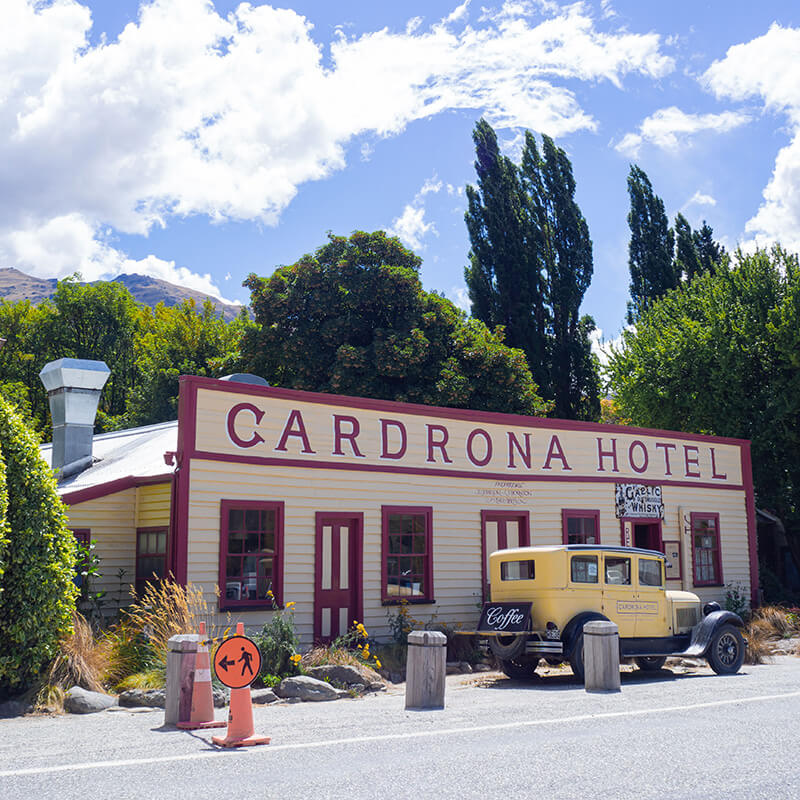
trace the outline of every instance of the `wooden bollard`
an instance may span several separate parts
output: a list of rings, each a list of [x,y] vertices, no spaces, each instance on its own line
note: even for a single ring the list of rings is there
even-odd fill
[[[168,641],[167,663],[166,670],[165,713],[164,725],[176,725],[179,721],[188,722],[191,716],[192,694],[195,662],[199,639],[198,634],[184,634],[171,637]]]
[[[406,673],[406,709],[444,709],[446,665],[446,650],[447,638],[443,633],[435,631],[412,631],[408,637],[408,653]]]
[[[583,626],[584,644],[584,683],[586,692],[615,692],[620,691],[620,671],[618,626],[614,622],[597,620],[588,622]]]

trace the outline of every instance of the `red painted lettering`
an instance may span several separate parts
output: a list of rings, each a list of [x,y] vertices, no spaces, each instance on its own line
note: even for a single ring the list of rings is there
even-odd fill
[[[427,463],[436,463],[433,454],[434,449],[438,449],[441,453],[442,457],[444,463],[453,463],[447,454],[446,447],[449,437],[448,429],[444,426],[438,425],[427,424]],[[438,440],[433,437],[437,433],[442,436]]]
[[[381,419],[381,458],[394,459],[400,459],[405,455],[407,448],[407,435],[405,426],[399,421],[388,419]],[[398,450],[391,452],[389,450],[389,427],[395,428],[400,433],[400,445]]]
[[[341,446],[343,441],[348,441],[353,453],[357,457],[362,458],[366,457],[359,450],[356,439],[360,432],[360,423],[355,417],[344,415],[333,415],[334,427],[334,444],[333,455],[346,455]],[[350,431],[342,431],[342,423],[346,423],[350,425]]]
[[[550,441],[545,461],[542,469],[551,470],[551,463],[552,459],[559,459],[562,463],[562,470],[571,470],[564,453],[557,435],[553,435]]]
[[[244,402],[237,404],[230,409],[227,416],[227,429],[228,435],[232,442],[239,447],[243,448],[247,448],[255,446],[260,443],[264,442],[263,438],[258,432],[254,432],[251,438],[246,440],[238,436],[235,428],[236,418],[241,411],[248,411],[252,413],[255,419],[255,424],[258,425],[266,412],[251,403]]]
[[[311,447],[302,416],[300,410],[295,409],[290,412],[286,422],[278,444],[275,449],[277,451],[287,451],[287,442],[290,437],[296,437],[300,439],[302,443],[302,449],[300,452],[307,454],[314,454],[315,452]]]
[[[508,467],[512,469],[517,468],[513,458],[515,449],[527,468],[531,469],[532,458],[531,449],[530,434],[525,432],[524,436],[525,445],[523,449],[515,434],[509,431],[508,434]]]
[[[654,445],[658,449],[663,449],[664,453],[665,465],[665,475],[672,475],[669,454],[669,450],[676,450],[676,444],[658,442]]]
[[[616,439],[611,439],[611,450],[603,450],[603,439],[599,437],[597,438],[598,448],[598,471],[605,471],[604,460],[606,458],[613,458],[613,472],[619,472],[618,466],[616,447]]]
[[[699,448],[696,446],[683,445],[685,461],[685,477],[701,477],[701,473],[699,469]],[[698,468],[697,472],[690,471],[690,466],[697,466]],[[693,451],[693,457],[690,457],[690,451]]]
[[[480,429],[474,429],[468,436],[466,444],[466,453],[469,460],[475,465],[481,467],[489,463],[492,457],[493,447],[491,438],[487,431]],[[473,451],[473,443],[476,436],[482,436],[485,442],[484,449],[484,457],[479,459],[475,455]]]
[[[715,452],[715,448],[711,447],[710,449],[711,461],[712,474],[712,478],[717,479],[726,479],[728,474],[724,473],[717,473],[716,469]]]
[[[629,447],[629,462],[631,467],[635,472],[640,473],[646,472],[649,464],[649,455],[645,444],[639,440],[634,440]],[[641,450],[643,457],[641,465],[637,465],[634,458],[634,448],[638,448]]]

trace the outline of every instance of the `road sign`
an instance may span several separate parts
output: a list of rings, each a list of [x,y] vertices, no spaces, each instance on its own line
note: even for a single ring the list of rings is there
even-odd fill
[[[261,657],[259,649],[252,640],[244,636],[237,635],[224,640],[220,645],[214,657],[214,671],[219,680],[227,687],[237,689],[249,686],[258,675],[261,667]]]

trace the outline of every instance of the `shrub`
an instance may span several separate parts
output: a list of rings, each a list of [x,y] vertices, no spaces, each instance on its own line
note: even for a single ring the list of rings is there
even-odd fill
[[[749,600],[745,588],[740,584],[731,583],[726,586],[725,599],[725,609],[745,618],[749,611]]]
[[[270,620],[263,627],[260,633],[256,634],[253,638],[261,653],[262,661],[260,673],[263,681],[269,675],[281,677],[292,676],[298,674],[299,654],[298,656],[299,640],[296,632],[293,612],[294,602],[286,603],[286,610],[275,609]]]
[[[66,510],[57,493],[56,483],[51,471],[40,455],[36,437],[4,399],[0,396],[0,449],[5,465],[7,503],[5,533],[0,534],[0,618],[0,693],[23,690],[32,684],[57,654],[59,641],[70,632],[77,588],[74,583],[75,557],[75,538],[67,526]]]

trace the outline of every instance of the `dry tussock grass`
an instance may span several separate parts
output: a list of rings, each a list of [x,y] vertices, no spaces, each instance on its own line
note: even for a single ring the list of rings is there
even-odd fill
[[[107,648],[95,639],[90,625],[77,610],[73,615],[73,632],[61,642],[59,655],[54,659],[48,672],[47,681],[50,686],[66,689],[76,685],[91,691],[103,691],[102,678],[107,666]]]
[[[339,665],[356,667],[367,677],[375,681],[381,680],[381,676],[372,668],[366,665],[354,655],[351,651],[346,648],[318,646],[303,655],[300,663],[304,667],[309,667],[327,665]]]
[[[771,649],[769,644],[771,637],[762,626],[752,623],[743,630],[743,637],[746,643],[745,656],[745,663],[755,665],[767,663],[771,660],[770,655]]]

